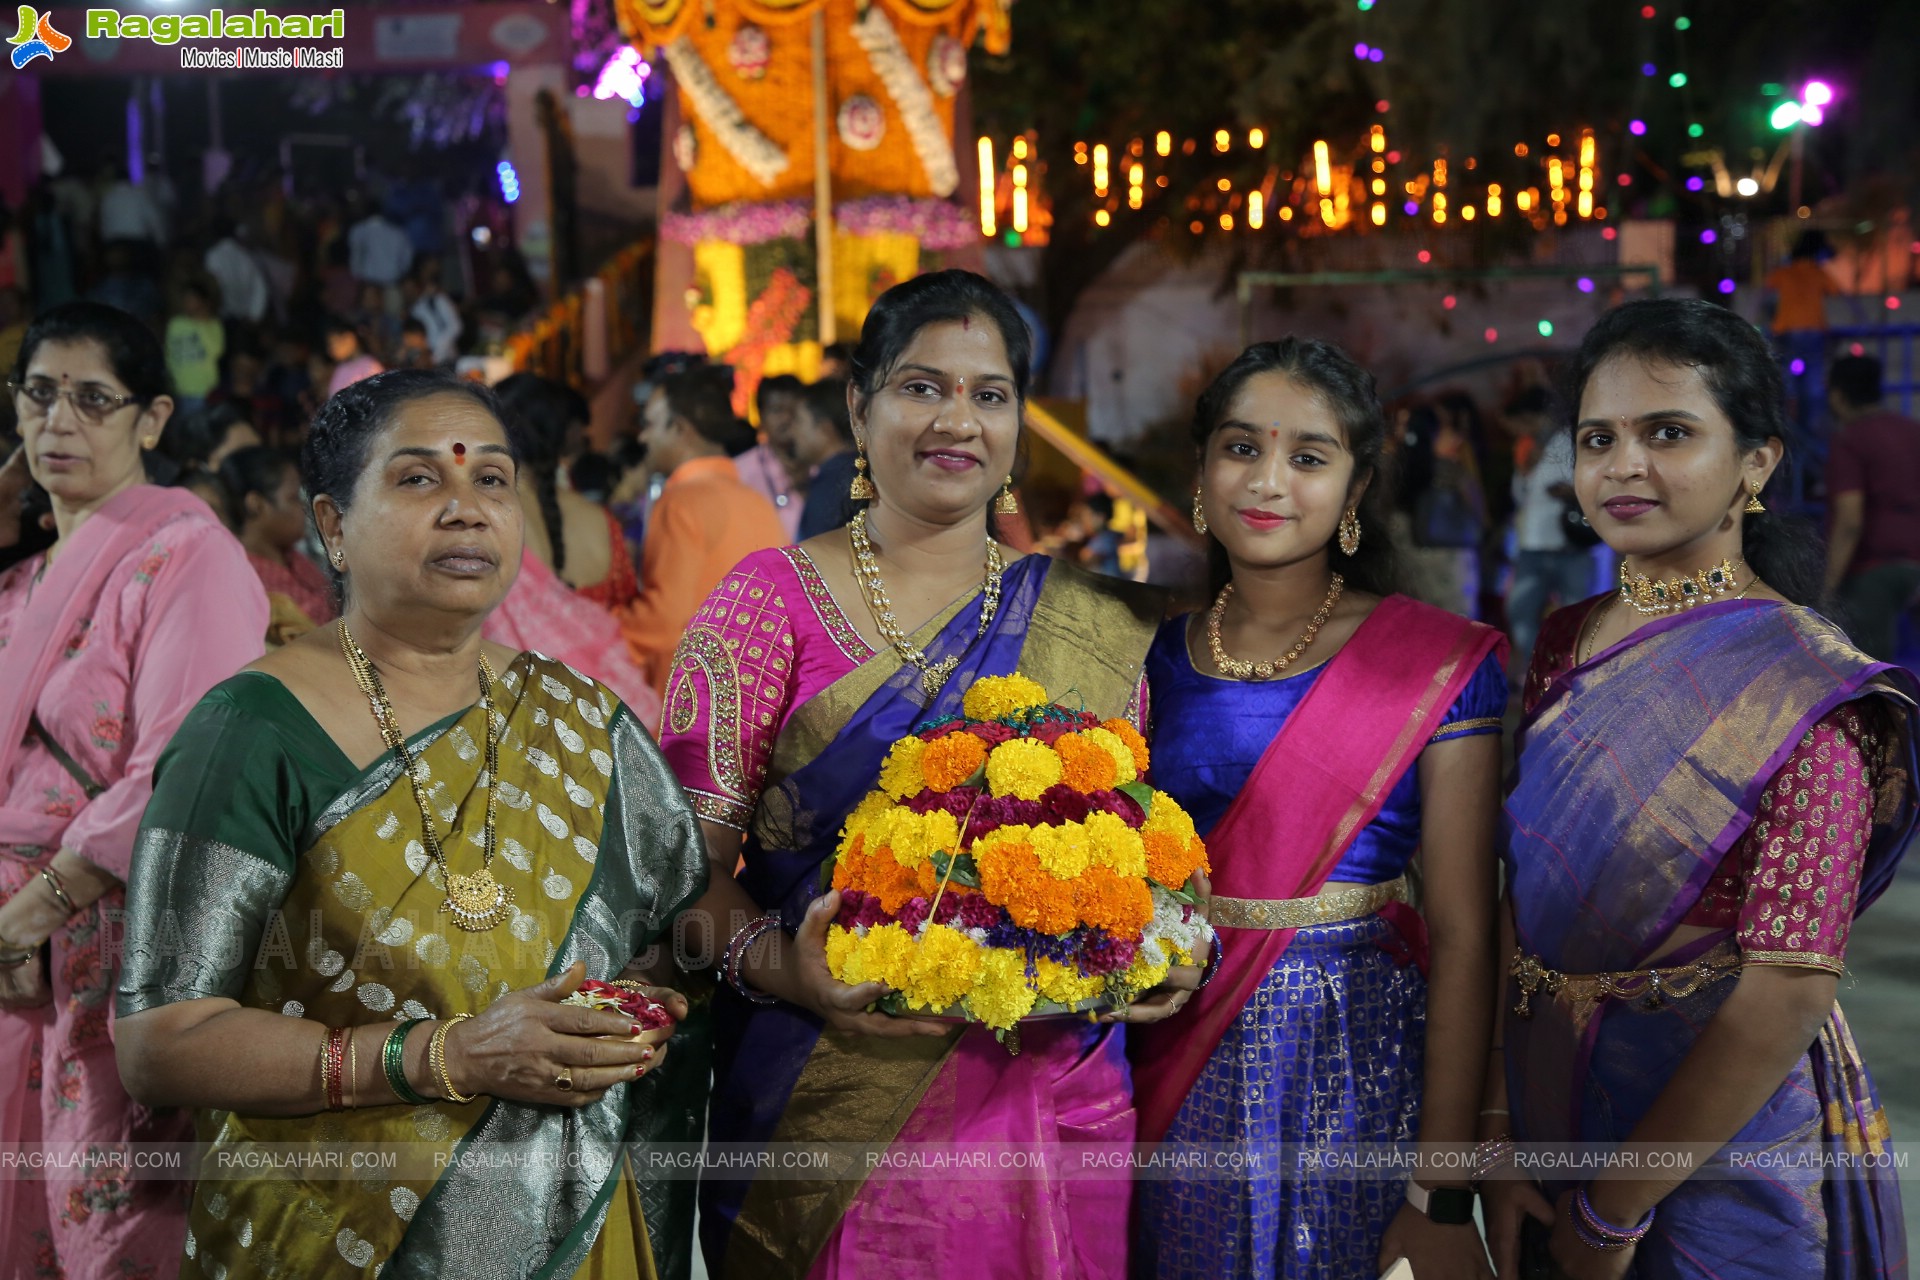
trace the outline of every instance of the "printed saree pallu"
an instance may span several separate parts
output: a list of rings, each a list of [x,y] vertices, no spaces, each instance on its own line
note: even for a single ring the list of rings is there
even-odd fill
[[[484,933],[460,930],[443,911],[445,880],[422,846],[420,814],[393,753],[355,771],[275,679],[248,672],[215,689],[192,715],[164,757],[134,866],[121,1015],[211,995],[332,1027],[482,1012],[495,1000],[581,961],[589,978],[612,979],[706,887],[706,859],[692,811],[652,743],[612,695],[558,663],[525,654],[503,676],[496,877],[514,892],[512,920]],[[664,1189],[630,1169],[623,1150],[678,1110],[671,1057],[663,1071],[579,1109],[536,1107],[483,1097],[468,1104],[401,1105],[389,1092],[342,1112],[288,1118],[203,1113],[201,1135],[212,1143],[193,1206],[184,1275],[547,1276],[653,1274],[645,1214],[659,1239],[676,1225],[659,1220]],[[484,712],[476,706],[425,731],[412,742],[455,871],[479,866],[486,799],[483,770]],[[399,1152],[399,1167],[374,1179],[321,1167],[245,1178],[228,1171],[251,1156],[322,1149],[331,1143]]]
[[[933,700],[923,695],[919,673],[889,649],[873,656],[794,711],[778,738],[754,815],[740,880],[750,895],[795,928],[818,893],[845,817],[872,786],[890,744],[935,718],[958,714],[964,692],[977,678],[1020,672],[1043,683],[1059,700],[1112,718],[1135,713],[1141,667],[1160,615],[1158,593],[1090,576],[1041,556],[1028,556],[1006,570],[1000,607],[987,633],[979,637],[977,597],[956,602],[914,636],[933,663],[955,656],[959,665]],[[1071,1133],[1092,1141],[1129,1141],[1133,1130],[1124,1059],[1115,1029],[1078,1022],[1033,1027],[1014,1059],[979,1027],[938,1038],[886,1039],[824,1032],[818,1020],[792,1005],[753,1006],[724,988],[715,1000],[716,1095],[708,1133],[713,1141],[862,1143],[1038,1140]],[[716,1275],[751,1278],[858,1273],[876,1257],[962,1237],[972,1220],[977,1238],[963,1264],[980,1273],[1101,1274],[1082,1254],[1081,1224],[1100,1221],[1094,1254],[1124,1257],[1126,1188],[1050,1187],[1040,1182],[888,1184],[863,1193],[860,1176],[841,1169],[828,1181],[703,1179],[701,1194],[703,1246]],[[942,1270],[964,1262],[921,1255],[920,1262]],[[696,645],[687,646],[682,661],[701,661]]]
[[[1653,624],[1552,682],[1521,731],[1514,787],[1505,810],[1506,856],[1519,951],[1560,973],[1586,975],[1683,965],[1729,944],[1726,930],[1660,954],[1726,854],[1750,827],[1767,784],[1812,725],[1843,703],[1854,703],[1891,724],[1873,768],[1879,787],[1855,914],[1883,892],[1914,826],[1913,683],[1908,674],[1863,656],[1817,613],[1795,606],[1747,600],[1708,605]],[[1890,1171],[1822,1170],[1821,1152],[1880,1153],[1888,1149],[1885,1121],[1837,1005],[1813,1047],[1732,1142],[1778,1155],[1781,1165],[1747,1177],[1724,1168],[1691,1178],[1663,1200],[1652,1232],[1635,1255],[1639,1274],[1744,1280],[1905,1275],[1906,1266],[1898,1187]],[[1528,1016],[1506,1018],[1506,1059],[1515,1135],[1521,1141],[1615,1143],[1627,1137],[1736,984],[1723,979],[1659,1003],[1577,1002],[1534,994]],[[1548,1182],[1553,1195],[1572,1184]]]

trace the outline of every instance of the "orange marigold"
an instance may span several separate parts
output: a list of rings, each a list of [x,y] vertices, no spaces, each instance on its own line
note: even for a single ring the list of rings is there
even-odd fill
[[[1153,904],[1150,892],[1143,881],[1119,876],[1103,867],[1089,870],[1073,882],[1074,909],[1080,920],[1091,927],[1103,929],[1121,938],[1137,937],[1153,916]]]
[[[1138,773],[1144,775],[1149,766],[1149,753],[1146,741],[1133,724],[1125,719],[1112,719],[1102,723],[1101,727],[1112,733],[1123,742],[1131,753]]]
[[[976,773],[985,762],[987,751],[983,741],[972,733],[952,733],[929,743],[919,762],[927,788],[936,791],[947,791],[964,783]]]
[[[911,869],[901,866],[887,846],[868,848],[863,837],[857,836],[836,863],[831,884],[837,889],[853,888],[874,896],[888,913],[897,913],[910,899],[923,893],[922,878],[932,878],[932,868],[928,862]]]
[[[1147,874],[1149,878],[1169,888],[1181,888],[1197,869],[1205,868],[1204,845],[1197,836],[1186,840],[1173,832],[1148,828],[1140,831],[1147,853]]]
[[[1097,743],[1078,733],[1068,733],[1055,740],[1054,749],[1061,758],[1063,766],[1063,782],[1074,790],[1085,793],[1113,788],[1118,782],[1118,770],[1112,756]]]
[[[1031,845],[1022,842],[1006,841],[994,843],[990,856],[980,859],[981,888],[989,900],[1003,907],[1017,924],[1049,934],[1065,932],[1073,927],[1077,918],[1073,882],[1061,881],[1045,870]]]

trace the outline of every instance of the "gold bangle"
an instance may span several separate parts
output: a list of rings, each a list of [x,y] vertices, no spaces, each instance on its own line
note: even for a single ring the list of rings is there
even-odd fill
[[[345,1102],[348,1109],[357,1107],[354,1082],[357,1075],[357,1050],[355,1038],[355,1028],[349,1028],[346,1037],[348,1064],[344,1082]]]
[[[54,894],[59,904],[70,918],[81,910],[74,902],[65,886],[62,878],[49,865],[39,869],[38,875],[47,885]]]
[[[478,1095],[462,1095],[452,1085],[445,1058],[445,1040],[452,1027],[460,1021],[470,1019],[471,1014],[457,1014],[441,1022],[434,1031],[429,1044],[429,1065],[441,1084],[447,1100],[459,1104],[471,1103]]]

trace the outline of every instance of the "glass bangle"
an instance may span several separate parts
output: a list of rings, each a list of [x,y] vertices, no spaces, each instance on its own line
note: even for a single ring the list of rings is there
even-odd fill
[[[412,1019],[401,1023],[388,1034],[382,1049],[382,1069],[391,1090],[401,1102],[415,1106],[429,1105],[430,1101],[411,1086],[405,1074],[404,1057],[406,1039],[411,1030],[429,1019]]]

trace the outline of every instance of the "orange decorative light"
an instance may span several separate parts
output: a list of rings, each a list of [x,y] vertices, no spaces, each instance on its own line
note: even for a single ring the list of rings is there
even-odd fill
[[[1328,144],[1325,140],[1316,140],[1313,145],[1316,189],[1321,196],[1326,196],[1331,190],[1331,177],[1330,156]]]
[[[1225,129],[1220,129],[1215,132],[1214,140],[1216,152],[1226,153],[1230,147],[1230,133]]]
[[[1163,157],[1170,155],[1172,145],[1170,132],[1162,130],[1155,134],[1155,146],[1156,154]]]
[[[996,171],[993,160],[993,147],[989,137],[981,136],[978,140],[978,165],[980,189],[980,222],[982,234],[991,238],[996,233],[995,205],[995,177]]]
[[[1249,228],[1255,230],[1261,229],[1264,224],[1264,199],[1262,193],[1257,189],[1248,194],[1247,211],[1247,223]]]
[[[1263,129],[1256,127],[1250,130],[1248,136],[1248,144],[1250,148],[1258,149],[1264,146],[1266,136]]]

